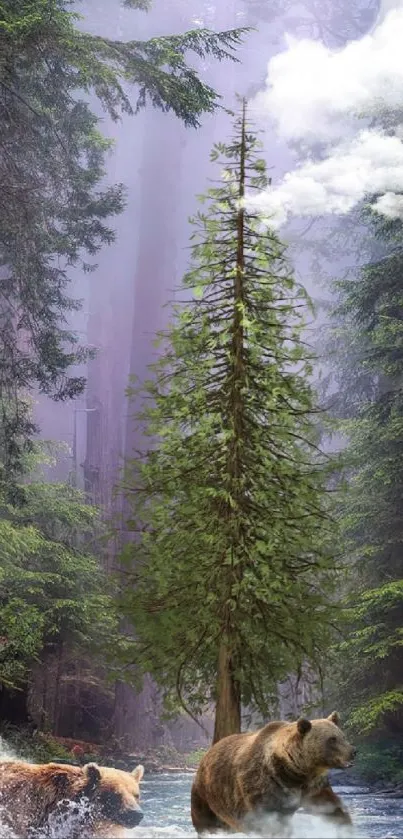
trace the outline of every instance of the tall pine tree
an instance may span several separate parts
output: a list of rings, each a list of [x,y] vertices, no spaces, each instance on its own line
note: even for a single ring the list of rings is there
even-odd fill
[[[177,304],[171,329],[161,337],[162,357],[151,369],[151,379],[135,392],[146,399],[137,419],[150,439],[149,449],[128,463],[123,488],[132,511],[128,527],[136,533],[136,541],[127,549],[128,577],[123,599],[124,610],[136,630],[134,662],[143,673],[150,672],[163,690],[168,704],[176,694],[192,713],[200,714],[212,700],[216,706],[214,741],[241,729],[241,706],[267,713],[278,682],[301,658],[314,661],[326,631],[325,577],[330,577],[331,559],[324,548],[323,531],[326,526],[323,461],[316,447],[314,395],[310,386],[311,356],[301,336],[309,300],[293,276],[282,244],[271,230],[263,230],[258,218],[244,205],[249,189],[267,186],[266,167],[258,153],[260,142],[247,126],[245,102],[230,143],[215,145],[211,158],[223,168],[222,180],[201,199],[209,209],[196,215],[192,267],[183,279],[183,296],[192,301]]]

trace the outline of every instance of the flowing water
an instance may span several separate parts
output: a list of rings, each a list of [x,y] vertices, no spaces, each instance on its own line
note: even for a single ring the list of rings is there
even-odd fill
[[[354,823],[353,829],[336,828],[320,819],[299,812],[293,817],[290,829],[282,839],[349,839],[361,837],[368,839],[403,839],[403,799],[394,798],[371,793],[361,787],[335,787],[333,788],[342,796],[352,815]],[[190,817],[190,790],[193,776],[186,774],[164,774],[146,777],[142,784],[142,802],[144,818],[140,826],[130,831],[122,831],[121,838],[142,839],[196,839]],[[57,816],[51,821],[46,830],[32,833],[32,839],[68,839],[73,835],[77,836],[77,816],[72,813],[66,820],[66,815],[61,819]],[[0,807],[0,839],[17,839],[1,818],[1,804]],[[264,835],[270,839],[279,839],[279,834],[272,822],[267,821],[264,826]],[[240,834],[236,834],[236,839],[241,839]]]
[[[377,794],[368,794],[367,790],[356,787],[335,787],[335,791],[342,797],[351,812],[354,824],[353,830],[337,829],[321,820],[298,812],[292,820],[291,839],[342,839],[349,837],[368,837],[368,839],[403,839],[403,799],[395,799]],[[142,786],[142,807],[145,815],[141,826],[130,832],[131,837],[153,837],[153,839],[184,839],[188,837],[195,837],[190,818],[190,789],[193,778],[188,775],[162,775],[145,777]],[[276,839],[276,833],[271,833],[269,825],[267,835]]]

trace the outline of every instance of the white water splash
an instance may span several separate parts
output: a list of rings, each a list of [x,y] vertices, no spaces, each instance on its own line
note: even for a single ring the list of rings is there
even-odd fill
[[[260,818],[258,831],[246,833],[229,833],[219,832],[211,835],[211,839],[216,839],[221,836],[227,839],[271,839],[358,839],[362,836],[355,827],[351,828],[346,826],[336,826],[319,817],[314,817],[302,813],[298,813],[291,819],[287,830],[282,832],[275,817]],[[126,834],[134,839],[145,839],[150,836],[154,839],[168,839],[173,836],[177,839],[195,839],[195,832],[189,832],[178,827],[156,828],[143,826],[135,829]],[[204,834],[205,839],[209,839],[210,834]]]
[[[35,831],[35,839],[70,839],[74,836],[84,835],[83,826],[92,809],[88,799],[84,799],[78,803],[68,800],[62,801],[55,810],[49,815],[46,826]]]
[[[11,761],[21,759],[11,747],[6,742],[0,734],[0,761]]]

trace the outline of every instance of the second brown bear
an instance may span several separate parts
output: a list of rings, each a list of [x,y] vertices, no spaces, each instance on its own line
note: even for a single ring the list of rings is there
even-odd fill
[[[332,768],[347,768],[353,760],[356,751],[340,729],[338,713],[334,712],[328,718],[314,720],[300,719],[296,722],[271,722],[257,732],[231,735],[214,744],[201,760],[193,783],[191,795],[191,811],[192,821],[198,835],[224,830],[241,831],[259,830],[265,816],[275,813],[281,819],[288,819],[301,806],[310,812],[340,823],[351,824],[351,820],[341,801],[333,791],[327,778],[327,771]]]

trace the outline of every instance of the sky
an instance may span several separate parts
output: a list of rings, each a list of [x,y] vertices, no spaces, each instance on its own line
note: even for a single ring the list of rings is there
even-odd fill
[[[265,88],[251,101],[250,113],[262,123],[274,125],[280,139],[297,144],[298,154],[295,167],[268,189],[248,199],[270,222],[271,226],[281,227],[293,216],[320,216],[328,214],[346,214],[371,193],[379,195],[374,209],[385,216],[403,218],[403,173],[403,66],[402,55],[403,33],[403,0],[384,0],[372,32],[340,49],[331,49],[316,41],[286,36],[286,49],[272,57],[268,63]],[[402,109],[401,122],[387,132],[370,123],[374,117],[392,115],[398,108]]]

